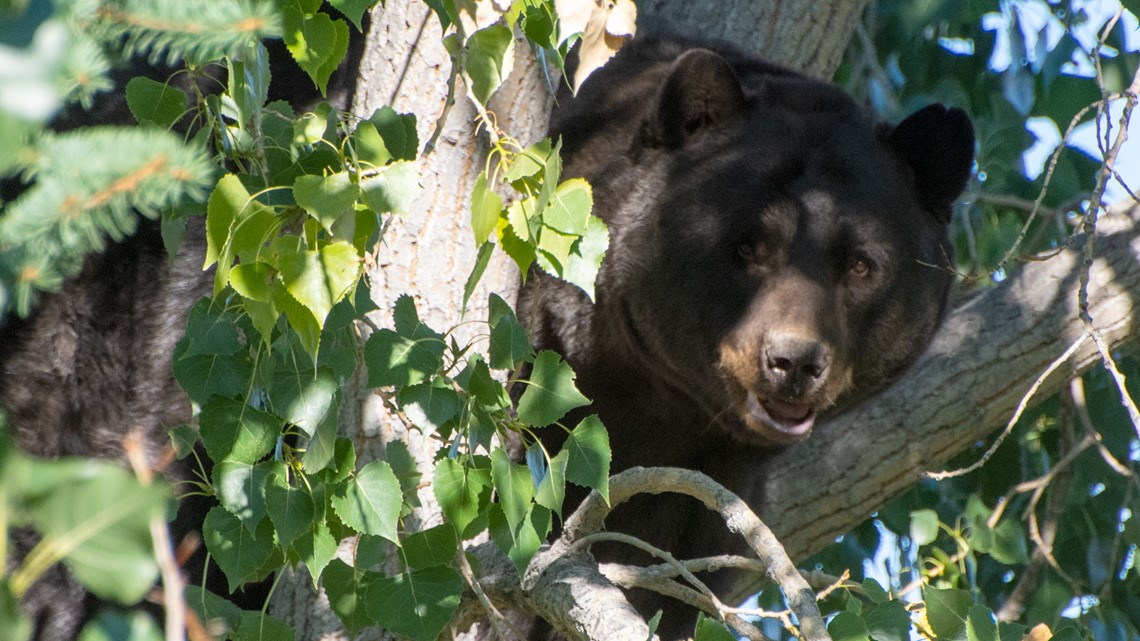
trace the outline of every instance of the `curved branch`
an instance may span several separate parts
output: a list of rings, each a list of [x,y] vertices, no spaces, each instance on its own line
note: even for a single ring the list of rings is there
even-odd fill
[[[815,594],[800,574],[771,530],[759,519],[742,499],[700,472],[676,468],[646,468],[634,467],[611,477],[609,487],[610,505],[596,492],[592,492],[575,513],[567,518],[562,537],[551,546],[552,551],[570,548],[578,540],[601,530],[605,518],[612,509],[637,494],[673,492],[692,496],[723,517],[730,531],[741,535],[753,551],[767,563],[767,574],[783,591],[791,608],[800,620],[803,636],[808,641],[829,639],[815,600]]]

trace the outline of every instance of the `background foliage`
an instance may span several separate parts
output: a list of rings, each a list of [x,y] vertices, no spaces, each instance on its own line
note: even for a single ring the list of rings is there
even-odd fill
[[[371,2],[302,0],[73,2],[1,4],[0,42],[10,47],[0,68],[0,171],[25,185],[0,213],[0,310],[21,314],[80,267],[83,255],[133,232],[139,214],[159,218],[171,250],[189,225],[205,225],[207,267],[214,267],[214,298],[195,306],[174,356],[175,375],[197,407],[197,429],[177,427],[172,444],[201,473],[193,490],[217,498],[204,527],[205,545],[232,588],[299,566],[326,587],[333,609],[351,633],[376,625],[419,641],[437,638],[466,589],[461,543],[485,531],[521,572],[561,515],[566,481],[606,492],[610,454],[605,428],[596,418],[561,426],[564,414],[589,402],[574,388],[573,374],[554,352],[534,353],[509,304],[494,296],[474,342],[423,323],[410,296],[381,314],[372,303],[365,271],[384,252],[383,232],[418,194],[416,116],[383,108],[360,120],[322,103],[298,113],[287,102],[267,102],[271,80],[263,38],[279,38],[314,86],[323,92]],[[1140,446],[1110,378],[1094,372],[1023,418],[986,466],[957,478],[921,484],[807,564],[832,575],[852,575],[823,602],[835,639],[1012,639],[1041,622],[1062,638],[1134,639],[1140,629],[1136,472]],[[1125,89],[1137,66],[1135,17],[1127,14],[1107,29],[1098,5],[1076,2],[927,1],[873,6],[837,79],[894,121],[933,100],[969,110],[979,133],[978,171],[953,224],[964,291],[1008,277],[1021,257],[1066,244],[1095,190],[1098,161],[1065,144],[1048,170],[1038,174],[1022,157],[1036,143],[1025,122],[1054,123],[1060,132],[1101,115],[1105,97]],[[514,27],[556,68],[577,34],[563,33],[552,1],[518,0],[480,14],[471,3],[430,0],[457,69],[451,80],[479,106],[492,150],[471,197],[471,224],[479,251],[464,293],[467,301],[497,246],[525,271],[533,263],[590,291],[608,233],[590,213],[592,191],[581,179],[562,182],[557,140],[524,148],[496,126],[484,107],[514,63]],[[109,463],[28,461],[0,440],[4,526],[35,526],[44,542],[0,579],[0,626],[19,637],[28,630],[14,603],[51,562],[64,561],[94,594],[127,605],[141,601],[162,569],[152,553],[151,524],[167,511],[173,493],[136,464],[134,476]],[[353,443],[337,435],[341,389],[361,368],[393,413],[439,443],[435,477],[421,480],[409,453],[393,443],[382,461],[358,462]],[[292,639],[289,624],[192,586],[183,597],[196,618],[220,621],[229,638]],[[46,128],[60,108],[107,90],[122,91],[135,124],[57,131]],[[108,613],[90,625],[85,638],[157,639],[161,625],[145,614]],[[404,530],[401,518],[417,500],[415,488],[429,480],[447,522],[420,532]],[[172,66],[170,82],[138,77],[114,89],[111,73],[133,56]],[[570,433],[562,452],[545,451],[535,434],[557,428]],[[521,440],[526,465],[512,460],[494,437]],[[711,618],[698,626],[698,639],[727,638]],[[391,545],[399,546],[399,568],[383,572],[379,567]],[[351,539],[356,564],[337,558],[338,541]],[[774,637],[790,635],[774,616],[761,625]],[[770,589],[757,602],[775,612],[784,607]],[[514,377],[524,362],[532,369],[528,381]],[[214,463],[199,463],[196,442]]]

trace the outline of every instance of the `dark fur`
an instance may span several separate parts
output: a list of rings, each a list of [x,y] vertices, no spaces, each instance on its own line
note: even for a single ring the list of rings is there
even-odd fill
[[[783,424],[809,427],[816,412],[839,412],[886,388],[920,355],[940,323],[952,278],[947,227],[951,205],[970,175],[974,140],[970,122],[963,112],[932,105],[893,129],[836,88],[755,59],[728,46],[645,36],[634,41],[585,82],[576,98],[565,97],[552,120],[551,135],[563,137],[564,177],[584,176],[593,184],[595,213],[608,223],[612,242],[598,278],[594,304],[575,286],[532,272],[520,296],[520,317],[528,323],[536,348],[560,351],[577,371],[579,385],[610,430],[614,471],[637,465],[670,465],[700,470],[749,498],[749,471],[760,465],[765,449],[806,437]],[[607,526],[639,535],[683,558],[728,552],[734,547],[724,527],[693,502],[659,495],[618,509]],[[646,597],[637,602],[647,616],[664,607],[663,638],[679,637],[692,628],[693,612]],[[750,411],[750,395],[773,414],[795,415],[774,427]],[[628,549],[601,549],[602,560],[631,560]]]

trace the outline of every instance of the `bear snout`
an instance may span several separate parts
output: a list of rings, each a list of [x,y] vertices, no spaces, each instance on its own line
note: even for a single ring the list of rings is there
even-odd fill
[[[781,331],[769,333],[764,342],[761,352],[761,372],[768,385],[778,396],[788,400],[802,399],[813,396],[826,381],[832,360],[832,351],[830,346],[820,340],[803,336],[799,334]]]

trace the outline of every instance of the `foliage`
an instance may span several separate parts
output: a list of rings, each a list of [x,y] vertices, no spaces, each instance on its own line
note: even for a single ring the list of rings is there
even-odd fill
[[[195,491],[218,499],[203,526],[205,546],[234,590],[287,566],[304,567],[316,584],[331,571],[334,609],[351,630],[376,624],[414,639],[434,639],[450,618],[466,586],[455,566],[461,542],[487,530],[522,571],[560,517],[566,481],[605,491],[609,464],[608,437],[595,416],[574,427],[560,424],[567,412],[589,403],[575,388],[573,371],[553,352],[534,353],[511,307],[493,295],[482,340],[465,343],[422,322],[410,295],[397,300],[391,326],[360,335],[357,323],[374,310],[363,265],[383,251],[382,235],[392,217],[406,215],[418,193],[416,116],[383,108],[357,123],[323,103],[300,115],[284,102],[268,103],[269,57],[257,38],[280,32],[290,53],[322,92],[347,49],[346,21],[318,11],[320,2],[279,1],[250,4],[108,2],[97,6],[64,5],[56,16],[38,16],[40,28],[65,21],[75,35],[90,26],[110,55],[148,54],[197,72],[207,61],[228,71],[220,94],[137,76],[125,85],[125,99],[138,127],[83,129],[60,135],[23,123],[17,170],[30,186],[3,212],[5,285],[18,312],[27,313],[34,289],[49,289],[78,268],[84,252],[134,231],[134,211],[158,216],[173,251],[190,215],[204,215],[207,245],[204,268],[214,268],[214,297],[195,306],[174,355],[174,375],[198,409],[198,431],[180,427],[173,435],[179,454],[197,457],[192,444],[198,440],[214,464],[200,462]],[[558,145],[546,141],[527,149],[495,131],[495,146],[472,199],[478,200],[480,256],[464,292],[469,299],[496,243],[526,270],[532,263],[590,289],[607,242],[605,227],[591,213],[590,187],[580,180],[560,184]],[[449,524],[421,532],[405,530],[400,521],[419,500],[416,464],[399,444],[389,446],[386,458],[360,465],[352,442],[337,435],[341,387],[363,367],[393,413],[439,444],[432,489]],[[83,502],[87,510],[130,507],[136,525],[150,513],[135,502],[111,502],[134,491],[164,502],[170,493],[158,487],[134,488],[127,474],[86,463],[26,463],[7,472],[14,489],[38,485],[19,470],[79,467],[98,481],[83,487],[37,488],[37,504],[13,494],[18,525],[33,525],[48,545],[87,523],[82,512],[62,509],[59,501]],[[522,1],[467,36],[451,3],[431,5],[457,27],[446,35],[475,99],[485,104],[511,69],[512,25],[537,14],[553,17],[552,5]],[[4,592],[16,597],[55,560],[62,557],[91,592],[129,604],[139,601],[157,576],[146,530],[129,535],[144,549],[126,548],[101,560],[130,566],[132,573],[84,570],[96,560],[84,545],[26,557]],[[199,617],[221,621],[231,638],[293,638],[287,624],[255,612],[242,612],[216,596],[192,587],[186,599]],[[570,436],[564,453],[547,452],[534,436],[539,429],[565,429]],[[389,543],[400,547],[401,568],[391,575],[375,569]],[[340,540],[356,540],[356,568],[333,559]],[[500,444],[511,439],[528,448],[527,465],[511,462]],[[126,534],[110,520],[107,528],[89,533],[88,547]],[[356,24],[371,3],[332,3]],[[84,633],[94,638],[119,624],[100,619]],[[508,207],[499,194],[508,184],[519,192]],[[526,363],[534,364],[531,381],[517,378]],[[517,416],[508,392],[521,388]],[[42,273],[29,277],[33,257]],[[5,608],[5,625],[19,621]]]
[[[414,639],[434,639],[445,628],[464,591],[462,544],[485,531],[522,572],[561,514],[567,481],[607,493],[609,437],[595,416],[569,426],[565,417],[586,404],[566,363],[552,352],[535,353],[509,304],[493,294],[475,340],[423,323],[412,296],[401,297],[378,328],[365,266],[377,262],[391,219],[411,214],[419,193],[417,160],[435,142],[418,140],[415,116],[384,107],[359,122],[323,103],[301,113],[268,98],[268,54],[260,39],[277,36],[321,93],[346,53],[348,38],[374,0],[334,0],[326,13],[317,0],[118,0],[6,6],[15,18],[0,26],[0,40],[38,64],[36,77],[0,77],[0,171],[27,184],[0,214],[0,311],[29,312],[36,291],[51,291],[92,252],[134,230],[134,211],[160,219],[172,249],[186,225],[204,223],[215,295],[194,307],[174,356],[174,374],[196,406],[198,431],[182,426],[171,434],[179,455],[192,457],[198,441],[214,464],[201,466],[195,490],[217,498],[204,526],[205,545],[233,588],[288,567],[303,567],[351,634],[376,625]],[[1073,394],[1023,419],[989,465],[960,479],[923,483],[812,561],[818,569],[854,577],[822,602],[835,639],[1021,639],[1029,626],[1044,622],[1059,637],[1127,638],[1140,628],[1135,438],[1107,377],[1094,373],[1084,380],[1087,399]],[[933,99],[966,108],[976,120],[981,144],[971,196],[955,215],[956,244],[965,287],[983,287],[1017,268],[1010,258],[1067,243],[1097,166],[1079,151],[1063,150],[1052,170],[1027,180],[1020,159],[1033,142],[1025,127],[1026,117],[1048,118],[1062,128],[1138,65],[1118,25],[1105,38],[1115,57],[1089,51],[1077,35],[1085,18],[1077,2],[1040,3],[1064,28],[1055,44],[1022,29],[1023,3],[1003,3],[1013,64],[998,74],[991,70],[997,39],[985,20],[992,3],[884,2],[878,11],[875,48],[854,48],[839,78],[894,119]],[[477,106],[492,149],[471,194],[471,225],[479,254],[464,291],[465,307],[497,246],[521,267],[544,269],[589,292],[609,238],[604,224],[590,214],[593,193],[583,180],[562,181],[558,140],[525,147],[496,127],[486,104],[513,67],[516,27],[543,59],[560,68],[576,33],[566,33],[550,0],[514,0],[489,16],[453,0],[424,0],[441,24],[456,72]],[[31,462],[12,452],[0,437],[4,525],[33,526],[43,540],[0,584],[0,625],[18,636],[28,629],[14,605],[31,580],[61,558],[95,594],[126,604],[137,602],[156,577],[149,521],[169,507],[170,490],[113,466],[91,462]],[[381,460],[368,461],[338,432],[343,386],[363,371],[389,411],[437,445],[430,487],[447,522],[421,531],[406,526],[424,480],[406,447],[392,442]],[[179,66],[170,79],[133,78],[122,91],[137,125],[53,132],[44,125],[69,101],[86,106],[112,84],[110,69],[131,54]],[[287,624],[191,585],[184,600],[200,620],[217,622],[232,639],[293,639]],[[152,639],[160,635],[147,615],[106,613],[90,624],[83,638]],[[990,607],[1007,603],[1025,577],[1040,577],[1016,623],[996,620]],[[883,585],[865,576],[864,563],[889,550],[899,558]],[[1066,62],[1099,55],[1104,82],[1072,75]],[[569,435],[561,452],[544,450],[538,431],[562,429]],[[38,89],[40,108],[21,111],[10,87]],[[696,639],[732,638],[717,620],[701,619]],[[1041,558],[1037,521],[1051,525],[1052,561]],[[66,33],[46,52],[28,34]],[[1078,436],[1086,411],[1103,445]],[[352,540],[355,565],[337,558],[338,542]],[[500,444],[519,442],[525,463],[514,461]],[[781,598],[766,589],[758,603],[777,608]],[[224,69],[219,88],[178,78],[213,79]],[[1039,494],[1017,484],[1043,477]],[[395,547],[399,568],[380,571]],[[773,619],[769,635],[786,635]]]

